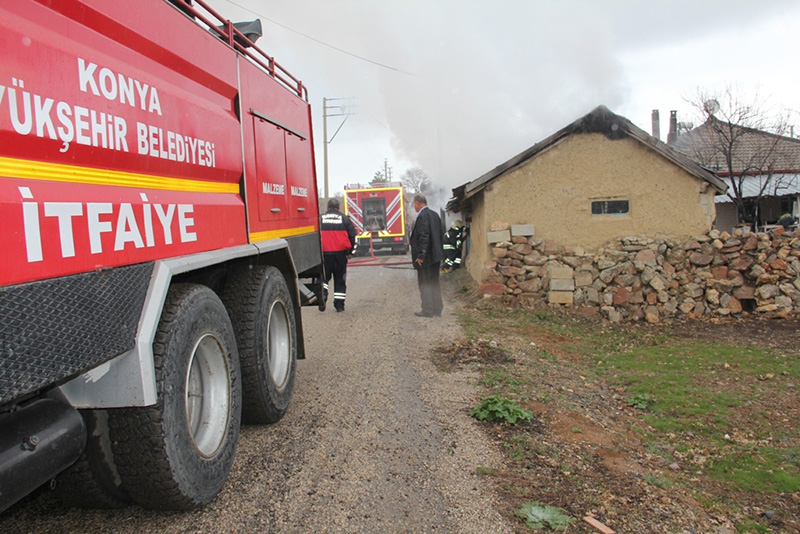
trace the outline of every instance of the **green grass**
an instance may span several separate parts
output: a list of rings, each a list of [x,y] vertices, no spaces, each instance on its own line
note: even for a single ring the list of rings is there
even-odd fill
[[[741,522],[737,524],[737,528],[736,532],[741,534],[750,533],[765,533],[770,532],[768,527],[757,522],[753,520],[748,519]]]
[[[780,351],[688,340],[676,341],[656,330],[633,331],[576,320],[559,313],[534,313],[524,310],[502,310],[489,308],[478,313],[464,313],[462,323],[471,338],[489,334],[537,340],[537,332],[559,337],[561,350],[584,357],[586,367],[579,372],[591,373],[615,388],[623,388],[626,402],[638,411],[644,424],[634,430],[641,435],[644,445],[666,443],[670,451],[685,453],[693,447],[707,449],[709,458],[704,468],[708,476],[746,491],[761,492],[800,492],[800,468],[797,451],[787,451],[774,444],[786,440],[797,440],[799,430],[794,424],[779,429],[766,423],[767,412],[758,413],[741,428],[740,412],[748,403],[758,402],[767,393],[797,395],[796,389],[789,389],[788,384],[800,380],[800,367],[796,357]],[[517,370],[514,377],[505,367],[484,369],[479,383],[497,394],[524,400],[526,389],[536,386]],[[757,449],[732,442],[724,436],[737,431],[748,431],[760,444]],[[560,358],[543,347],[537,347],[534,353],[540,361],[555,363]],[[535,358],[526,365],[537,365]]]
[[[465,311],[460,318],[469,338],[491,337],[504,346],[516,346],[514,364],[481,366],[479,384],[492,394],[522,403],[529,399],[558,404],[565,401],[563,391],[547,387],[548,369],[587,377],[587,382],[613,389],[638,421],[629,428],[649,452],[665,458],[666,466],[676,461],[682,469],[644,475],[646,482],[667,492],[677,486],[689,490],[709,513],[742,514],[729,496],[729,489],[754,494],[787,494],[800,492],[800,428],[792,421],[782,423],[774,416],[774,399],[784,396],[797,397],[800,380],[800,360],[795,353],[759,346],[747,346],[671,337],[669,328],[629,328],[596,321],[584,321],[556,311],[548,312],[483,308]],[[558,451],[541,445],[520,433],[505,441],[506,454],[524,471],[531,458],[547,457],[559,462],[560,471],[576,477]],[[751,533],[771,531],[763,522],[740,517],[736,532]],[[698,478],[706,482],[704,491],[694,491]]]
[[[501,368],[502,369],[487,369],[482,375],[478,382],[482,387],[493,388],[505,383],[510,379],[511,375],[506,370]]]
[[[478,382],[482,386],[489,388],[494,388],[501,387],[515,390],[522,389],[520,386],[525,386],[530,384],[530,380],[525,378],[513,375],[503,368],[487,368],[482,374]]]
[[[733,445],[726,449],[708,464],[707,471],[708,475],[717,480],[732,482],[740,488],[750,491],[762,493],[775,492],[783,492],[787,493],[800,492],[800,450],[781,450],[771,447],[744,447]]]
[[[668,479],[663,477],[659,477],[651,475],[645,474],[642,478],[647,482],[652,485],[663,489],[668,488],[672,486],[672,482]]]
[[[498,472],[497,469],[485,466],[476,466],[476,474],[483,476],[496,476]]]
[[[624,387],[630,404],[646,410],[642,417],[656,432],[644,437],[644,442],[670,440],[677,451],[688,450],[685,436],[690,436],[694,445],[715,450],[706,467],[707,475],[719,481],[733,484],[742,490],[757,492],[800,492],[800,463],[797,451],[787,451],[771,446],[748,447],[730,441],[730,433],[737,429],[739,414],[745,403],[757,402],[768,390],[781,391],[787,388],[787,382],[798,379],[797,365],[780,352],[699,342],[645,346],[622,352],[606,353],[596,372],[619,387]],[[775,438],[774,431],[749,424],[738,430],[751,432],[757,438]],[[776,433],[782,437],[796,431],[784,427]],[[763,380],[768,375],[772,377],[768,383]]]

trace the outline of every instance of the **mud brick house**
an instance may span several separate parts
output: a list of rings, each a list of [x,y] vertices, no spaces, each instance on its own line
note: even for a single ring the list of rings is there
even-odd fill
[[[673,149],[602,105],[593,111],[478,178],[455,188],[447,208],[469,222],[471,242],[465,265],[474,279],[479,280],[487,262],[492,260],[492,224],[497,221],[528,227],[537,239],[560,246],[577,247],[588,252],[602,248],[606,243],[624,236],[668,236],[679,238],[705,234],[712,228],[715,218],[715,196],[726,192],[725,183],[685,155]]]

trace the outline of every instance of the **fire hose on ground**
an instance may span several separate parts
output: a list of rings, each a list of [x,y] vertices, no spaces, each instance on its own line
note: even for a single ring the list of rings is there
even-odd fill
[[[370,233],[369,244],[369,256],[370,257],[358,260],[350,260],[347,265],[353,267],[370,266],[379,266],[402,265],[410,265],[411,261],[382,262],[376,255],[373,247],[372,235]]]

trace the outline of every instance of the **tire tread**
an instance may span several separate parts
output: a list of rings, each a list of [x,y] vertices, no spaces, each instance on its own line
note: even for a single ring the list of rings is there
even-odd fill
[[[176,328],[185,328],[179,321],[182,312],[190,303],[192,294],[207,287],[187,284],[174,284],[170,290],[165,303],[153,346],[154,362],[157,380],[158,401],[155,405],[142,408],[124,408],[110,412],[109,423],[117,465],[125,487],[135,502],[148,508],[160,510],[193,510],[208,503],[216,494],[208,496],[198,483],[194,488],[186,488],[176,479],[167,450],[167,427],[164,417],[164,374],[169,340]],[[209,471],[223,469],[226,475],[231,465],[214,466],[208,465]],[[238,438],[238,420],[237,425],[233,439]]]
[[[259,314],[258,305],[265,281],[271,278],[278,286],[278,290],[288,303],[287,310],[293,330],[292,334],[296,336],[295,318],[289,294],[281,273],[275,266],[246,266],[234,272],[226,288],[221,295],[231,317],[239,350],[242,373],[243,398],[242,417],[244,424],[271,424],[280,420],[286,412],[286,406],[275,406],[266,396],[261,357],[256,343]],[[294,379],[295,354],[293,358],[288,396],[291,396]],[[296,351],[297,343],[295,338],[292,351]]]

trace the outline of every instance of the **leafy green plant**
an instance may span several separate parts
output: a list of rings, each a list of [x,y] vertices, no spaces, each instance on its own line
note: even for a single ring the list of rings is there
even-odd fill
[[[474,418],[480,421],[503,421],[513,425],[519,422],[529,422],[533,416],[532,412],[522,408],[512,401],[497,395],[492,395],[486,398],[473,408],[469,415]]]
[[[644,410],[648,409],[655,401],[653,397],[647,393],[640,393],[628,398],[627,401],[628,406],[634,407],[639,409]]]
[[[534,530],[539,530],[546,527],[556,531],[565,531],[570,523],[574,522],[574,518],[567,516],[562,509],[555,507],[543,505],[537,502],[524,503],[515,513],[515,515],[525,519],[527,526]]]

